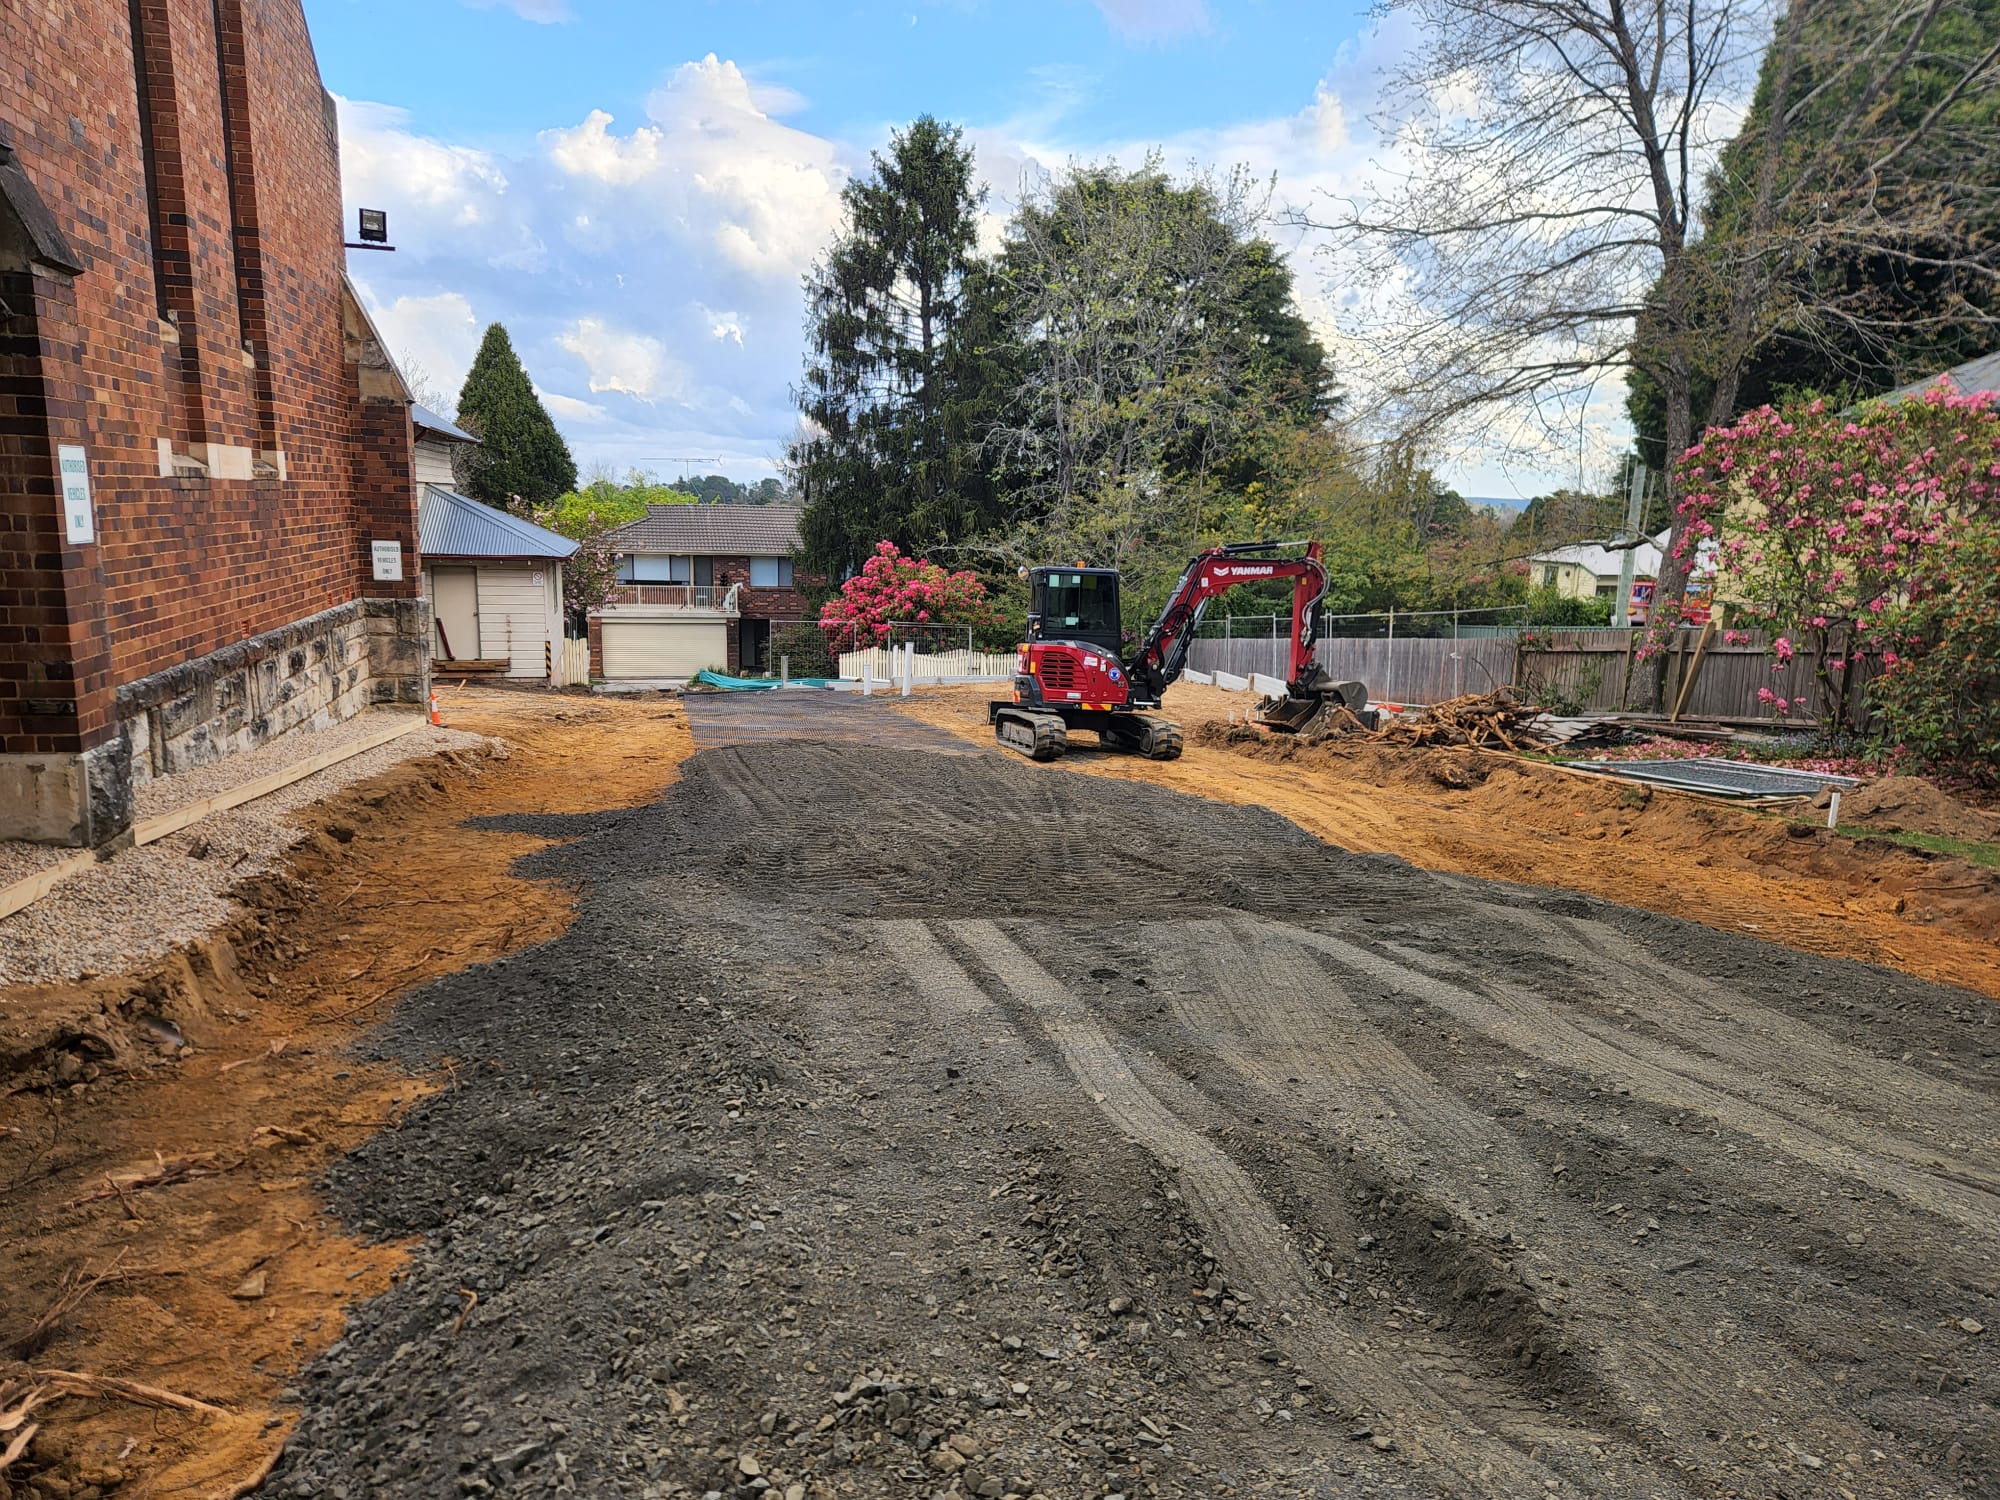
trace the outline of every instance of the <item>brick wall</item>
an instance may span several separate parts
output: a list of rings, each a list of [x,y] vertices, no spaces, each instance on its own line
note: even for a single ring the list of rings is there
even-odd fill
[[[0,755],[86,752],[120,736],[116,689],[362,597],[413,598],[419,588],[407,397],[345,289],[337,137],[331,103],[322,88],[299,0],[12,0],[0,8],[0,140],[74,252],[74,277],[5,250],[21,205],[0,201],[0,654]],[[53,448],[63,442],[87,448],[96,514],[97,541],[76,547],[62,540]],[[370,539],[402,542],[404,580],[375,584],[369,574]]]
[[[747,620],[788,622],[816,618],[806,598],[796,585],[815,583],[813,576],[795,574],[795,586],[790,588],[754,588],[750,586],[750,558],[746,556],[716,557],[713,564],[715,584],[721,589],[735,583],[742,585],[737,598],[739,617],[729,625],[727,670],[735,674],[746,667],[742,621]]]

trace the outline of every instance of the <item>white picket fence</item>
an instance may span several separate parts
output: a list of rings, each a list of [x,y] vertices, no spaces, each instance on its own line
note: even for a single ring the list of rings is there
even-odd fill
[[[1012,679],[1016,658],[1014,652],[986,653],[962,649],[930,654],[907,655],[898,649],[877,647],[862,651],[844,653],[839,656],[840,677],[847,679],[860,679],[865,675],[877,681],[901,681],[906,667],[916,681],[943,678],[987,677]]]
[[[561,642],[560,654],[555,663],[556,686],[588,684],[590,680],[590,664],[589,643],[587,639],[566,639]]]

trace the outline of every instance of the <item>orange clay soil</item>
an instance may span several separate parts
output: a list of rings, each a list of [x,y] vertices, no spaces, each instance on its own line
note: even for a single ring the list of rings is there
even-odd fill
[[[11,1346],[78,1276],[106,1276],[27,1358],[27,1369],[79,1370],[141,1382],[225,1408],[209,1418],[103,1399],[65,1398],[40,1408],[34,1445],[0,1477],[0,1496],[232,1497],[261,1476],[289,1431],[295,1408],[275,1404],[294,1370],[340,1335],[348,1302],[380,1292],[400,1273],[405,1247],[356,1242],[325,1212],[312,1181],[329,1158],[384,1128],[449,1075],[453,1060],[440,1056],[429,1079],[354,1061],[348,1049],[399,991],[559,934],[573,911],[567,891],[512,876],[510,864],[545,840],[462,828],[465,818],[493,813],[594,811],[652,800],[693,748],[677,701],[617,701],[488,690],[445,695],[449,724],[506,740],[500,753],[458,752],[408,762],[301,813],[307,835],[282,874],[249,883],[244,915],[205,943],[135,975],[83,985],[100,1008],[87,1030],[101,1045],[79,1074],[75,1054],[53,1048],[0,1081],[0,1340]],[[177,1053],[146,1018],[164,1018],[193,1046]],[[0,1349],[0,1381],[26,1373],[12,1347]],[[50,986],[8,1002],[55,1003]]]
[[[1181,760],[1161,764],[1094,750],[1086,733],[1069,756],[1049,768],[1144,780],[1209,799],[1268,807],[1331,843],[1358,852],[1389,852],[1425,868],[1571,890],[1761,937],[1796,948],[1874,963],[2000,998],[2000,872],[1874,840],[1857,840],[1772,814],[1759,814],[1713,801],[1608,782],[1505,756],[1468,751],[1406,751],[1359,740],[1308,747],[1274,734],[1230,743],[1226,720],[1255,705],[1250,697],[1182,683],[1170,689],[1164,711],[1183,725],[1189,742]],[[986,688],[946,688],[896,700],[899,709],[983,743],[992,742],[985,716]]]

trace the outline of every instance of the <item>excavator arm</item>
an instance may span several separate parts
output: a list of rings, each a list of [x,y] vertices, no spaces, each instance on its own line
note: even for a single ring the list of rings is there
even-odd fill
[[[1190,561],[1166,606],[1125,667],[1138,694],[1154,705],[1185,668],[1188,651],[1209,601],[1239,584],[1293,579],[1292,621],[1287,681],[1289,694],[1296,699],[1315,694],[1323,672],[1314,659],[1314,613],[1328,582],[1317,541],[1307,543],[1302,556],[1284,557],[1273,555],[1299,544],[1268,542],[1230,544],[1204,551]]]

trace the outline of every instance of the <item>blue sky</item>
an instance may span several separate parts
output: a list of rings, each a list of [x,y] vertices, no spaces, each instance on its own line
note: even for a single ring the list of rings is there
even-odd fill
[[[789,398],[802,353],[800,278],[838,226],[838,190],[895,128],[925,111],[965,126],[990,189],[988,235],[993,237],[1022,176],[1078,159],[1133,160],[1158,147],[1173,168],[1245,166],[1275,176],[1281,205],[1352,190],[1378,168],[1366,118],[1380,63],[1394,48],[1358,4],[1232,0],[959,0],[810,4],[776,0],[306,0],[324,82],[340,101],[347,206],[387,208],[396,254],[352,254],[351,268],[389,342],[437,386],[455,391],[485,323],[502,320],[580,460],[673,474],[685,466],[755,479],[769,473],[796,421]],[[1468,493],[1504,496],[1577,480],[1574,460],[1508,468],[1471,449],[1439,457],[1444,473]],[[1300,297],[1351,378],[1366,354],[1338,344],[1343,291],[1332,263],[1293,238]]]

